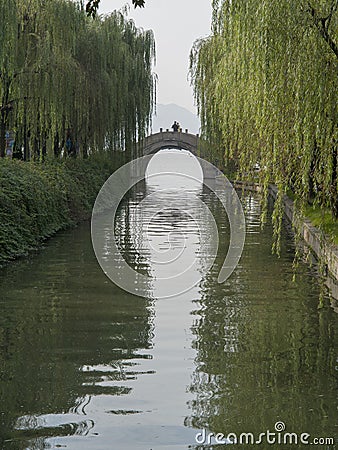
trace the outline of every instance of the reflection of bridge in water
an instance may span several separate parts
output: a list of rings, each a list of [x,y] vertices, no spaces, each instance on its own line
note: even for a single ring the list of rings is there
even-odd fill
[[[160,132],[148,136],[137,144],[137,156],[140,157],[154,155],[159,151],[165,149],[171,149],[186,150],[190,152],[194,155],[203,159],[210,160],[210,149],[206,142],[202,141],[199,134],[190,134],[187,129],[185,132],[181,131],[173,132],[168,130],[164,131],[160,128]],[[215,178],[217,174],[217,170],[209,166],[204,168],[202,164],[202,167],[204,178]]]

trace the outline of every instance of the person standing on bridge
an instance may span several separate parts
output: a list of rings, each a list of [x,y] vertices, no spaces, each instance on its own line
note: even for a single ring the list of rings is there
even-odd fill
[[[171,128],[172,128],[174,132],[177,132],[179,129],[179,125],[176,120],[175,122],[174,120],[174,122]]]

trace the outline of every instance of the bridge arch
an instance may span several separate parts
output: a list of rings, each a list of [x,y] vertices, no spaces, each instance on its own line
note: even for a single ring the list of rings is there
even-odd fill
[[[199,134],[195,135],[187,132],[173,132],[166,130],[168,131],[161,131],[146,137],[143,141],[139,143],[139,155],[144,156],[154,154],[161,150],[166,148],[171,149],[183,149],[189,151],[196,156],[198,152],[199,138]]]
[[[159,132],[148,136],[137,144],[137,157],[151,156],[164,149],[183,149],[188,151],[197,157],[203,157],[201,154],[200,136],[197,134],[193,134],[186,132],[179,131],[177,132],[173,132],[168,130],[164,131],[162,130]],[[201,159],[199,159],[203,173],[203,179],[215,179],[217,176],[218,170],[210,164],[203,164]],[[138,176],[140,168],[133,169],[134,178]]]

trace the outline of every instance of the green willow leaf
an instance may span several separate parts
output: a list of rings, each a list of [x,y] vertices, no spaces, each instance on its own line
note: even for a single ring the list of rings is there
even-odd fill
[[[122,150],[147,132],[152,114],[154,99],[155,81],[152,71],[155,54],[154,36],[151,32],[137,29],[133,21],[126,19],[119,11],[103,17],[88,18],[82,4],[65,0],[4,0],[0,5],[0,154],[4,155],[5,130],[15,130],[17,156],[26,159],[42,160],[48,157],[78,153],[84,157],[97,151]]]
[[[309,201],[331,209],[334,216],[338,218],[338,168],[337,164],[338,120],[338,59],[332,47],[319,31],[309,8],[310,3],[318,18],[325,18],[326,32],[337,46],[338,40],[338,12],[331,0],[312,0],[308,2],[296,0],[249,0],[242,2],[222,0],[213,2],[213,16],[212,35],[195,43],[191,55],[190,73],[196,101],[201,118],[203,135],[217,148],[218,158],[240,178],[250,180],[256,179],[263,187],[267,196],[267,185],[272,182],[279,186],[279,198],[290,189],[302,205]],[[275,203],[274,224],[276,243],[275,248],[278,252],[280,225],[282,218],[281,200]]]

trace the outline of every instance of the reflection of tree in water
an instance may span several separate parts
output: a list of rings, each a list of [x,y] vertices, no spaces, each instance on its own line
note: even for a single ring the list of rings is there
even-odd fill
[[[14,264],[2,271],[0,287],[0,297],[3,302],[0,324],[0,436],[1,448],[11,448],[11,441],[19,439],[21,447],[43,448],[43,436],[55,436],[86,433],[93,426],[82,414],[93,396],[102,395],[120,396],[128,394],[132,388],[125,386],[125,381],[138,377],[136,359],[151,357],[143,351],[140,355],[138,349],[150,349],[152,336],[152,314],[150,302],[124,293],[107,280],[97,263],[92,250],[89,233],[89,224],[56,237],[33,261],[25,260]],[[67,423],[50,424],[49,420],[55,416],[64,415],[69,415]],[[45,419],[45,425],[41,428],[34,427],[34,422]]]
[[[70,435],[84,436],[88,435],[89,431],[95,426],[94,421],[89,419],[71,422],[71,418],[68,423],[63,423],[57,426],[48,425],[48,417],[29,415],[27,416],[22,416],[16,421],[15,428],[19,436],[21,431],[27,440],[30,434],[33,439],[29,445],[29,448],[41,448],[41,438],[44,436],[51,436],[55,435],[60,436],[72,436]],[[64,415],[64,421],[67,421],[67,415]]]
[[[138,272],[149,276],[149,268],[143,241],[142,228],[142,218],[138,217],[134,218],[132,213],[136,212],[138,203],[142,201],[146,194],[145,180],[143,180],[135,185],[128,193],[123,200],[119,208],[119,212],[115,223],[114,232],[117,245],[121,254],[130,267],[134,268]]]
[[[206,279],[202,289],[203,293],[193,330],[196,337],[194,344],[197,351],[196,367],[189,390],[196,396],[191,405],[192,415],[186,419],[186,424],[200,429],[205,427],[214,432],[253,432],[258,433],[274,429],[274,424],[279,420],[286,422],[288,431],[309,432],[314,436],[335,436],[335,395],[336,385],[335,356],[337,317],[329,307],[317,311],[317,304],[319,288],[317,280],[306,265],[301,268],[296,283],[292,282],[292,252],[286,239],[290,240],[284,230],[282,254],[280,260],[271,255],[271,230],[269,225],[262,233],[259,228],[258,212],[251,209],[247,217],[247,227],[249,231],[243,256],[234,274],[222,285],[217,285],[216,278],[223,259],[217,260],[212,272]],[[257,209],[257,202],[250,199],[251,205]],[[217,216],[217,209],[212,212]]]

